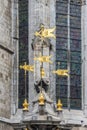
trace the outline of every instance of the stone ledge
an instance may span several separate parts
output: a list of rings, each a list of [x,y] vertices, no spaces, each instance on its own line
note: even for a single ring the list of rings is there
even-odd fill
[[[4,118],[5,117],[0,117],[0,122],[6,123],[7,124],[11,124],[11,123],[10,119]]]

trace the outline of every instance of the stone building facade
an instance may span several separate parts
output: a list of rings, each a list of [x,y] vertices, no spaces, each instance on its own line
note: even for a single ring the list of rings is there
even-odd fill
[[[11,115],[11,95],[12,79],[12,65],[13,53],[12,36],[12,26],[11,28],[12,22],[11,10],[12,8],[11,1],[9,0],[4,1],[6,0],[2,1],[0,1],[0,33],[1,31],[0,40],[0,87],[1,85],[0,90],[0,117],[6,118],[10,119]],[[0,129],[4,130],[5,129],[10,129],[12,130],[8,124],[4,124],[4,122],[2,121],[0,121]]]
[[[25,62],[25,60],[21,61],[19,57],[20,53],[20,49],[21,41],[20,43],[21,36],[26,35],[22,33],[19,32],[21,32],[21,28],[25,26],[26,25],[20,26],[20,12],[22,12],[24,7],[23,5],[21,11],[20,6],[22,0],[0,0],[0,130],[24,130],[26,127],[26,122],[25,124],[21,121],[25,121],[26,118],[30,119],[29,114],[29,113],[23,115],[23,112],[21,108],[19,108],[19,101],[20,97],[19,90],[20,92],[19,85],[20,72],[19,67],[20,63]],[[82,83],[81,94],[81,102],[82,106],[80,110],[72,109],[71,110],[67,108],[63,109],[62,117],[63,117],[59,126],[58,129],[63,129],[82,130],[86,130],[87,128],[87,83],[86,79],[87,75],[86,69],[87,71],[87,61],[86,56],[87,50],[87,36],[86,38],[87,32],[87,0],[83,0],[81,1],[77,1],[81,6],[81,62],[82,67],[81,72],[82,76],[81,79]],[[30,64],[34,64],[33,57],[34,59],[34,51],[32,48],[32,43],[34,43],[35,39],[34,34],[39,28],[42,23],[46,28],[50,28],[56,26],[56,1],[59,1],[57,0],[26,0],[23,4],[27,1],[27,27],[28,31],[26,31],[27,33],[27,38],[26,42],[28,50],[27,51],[27,55],[28,63]],[[29,73],[28,78],[28,91],[27,96],[29,103],[30,114],[31,112],[32,114],[32,102],[35,96],[37,96],[37,93],[34,87],[34,83],[36,80],[32,73]],[[48,94],[55,104],[56,104],[56,76],[51,73],[48,73],[47,75],[50,82],[50,86],[49,89]],[[48,66],[45,63],[44,67],[45,66],[50,70],[47,72],[51,72],[51,71],[56,69],[55,60],[56,62],[56,40],[51,38],[50,42],[52,46],[52,48],[49,53],[46,49],[46,54],[52,55],[52,60],[53,64]],[[75,0],[64,0],[66,4],[68,1],[68,5]],[[69,35],[69,27],[68,29],[68,37]],[[63,2],[64,1],[60,0],[59,2]],[[48,98],[46,97],[46,98],[48,102]],[[24,14],[23,19],[25,15],[26,14]],[[68,12],[69,14],[69,9]],[[69,20],[68,23],[69,25]]]

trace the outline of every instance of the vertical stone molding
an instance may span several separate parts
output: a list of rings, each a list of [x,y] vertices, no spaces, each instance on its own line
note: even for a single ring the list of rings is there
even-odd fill
[[[19,40],[18,36],[19,38],[18,34],[18,30],[19,32],[18,27],[18,21],[19,23],[18,18],[18,0],[12,0],[12,4],[11,2],[12,7],[11,12],[12,10],[12,16],[11,14],[12,18],[12,45],[14,50],[14,54],[12,60],[12,75],[13,73],[12,77],[12,81],[11,96],[11,114],[15,114],[16,110],[18,107],[18,73],[19,63],[18,56],[19,58],[18,54],[19,56],[18,48],[19,50],[18,45]]]
[[[55,26],[55,14],[54,16],[55,12],[55,1],[53,0],[42,0],[44,1],[40,0],[29,0],[29,64],[34,64],[33,58],[34,58],[33,50],[31,48],[32,39],[34,39],[34,34],[37,29],[38,31],[38,27],[39,28],[41,24],[45,24],[43,25],[47,28],[51,28]],[[34,87],[34,83],[30,81],[34,81],[34,77],[33,74],[29,73],[29,101],[31,105],[31,101],[34,97],[35,91],[33,85]],[[54,51],[55,53],[55,40],[52,40],[53,47],[52,52],[50,50],[49,55],[52,55],[52,60],[53,64],[49,66],[50,71],[54,70],[54,65],[55,67],[54,63],[55,59]],[[50,81],[53,81],[49,84],[51,84],[50,87],[50,96],[51,94],[53,99],[55,97],[52,95],[55,95],[55,86],[54,88],[55,84],[54,86],[55,83],[54,76],[50,75]],[[44,51],[46,52],[45,48]],[[37,53],[39,53],[38,51]]]
[[[82,7],[82,84],[83,88],[82,86],[83,100],[83,107],[85,115],[86,117],[87,115],[87,79],[86,81],[87,77],[87,35],[86,37],[87,33],[87,5],[86,4],[87,1],[84,1],[85,3]]]
[[[9,0],[3,0],[2,2],[1,0],[0,7],[0,116],[8,118],[10,118],[11,114],[11,93],[12,77],[12,55],[13,51],[12,50],[11,35],[11,21],[12,23],[11,18],[11,1]]]

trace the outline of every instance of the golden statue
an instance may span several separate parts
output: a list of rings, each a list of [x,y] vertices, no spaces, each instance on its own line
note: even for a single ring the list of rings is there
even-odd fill
[[[32,71],[33,73],[34,69],[34,66],[30,65],[27,65],[25,61],[25,63],[22,67],[22,65],[20,65],[20,69],[24,69],[26,71]]]
[[[53,73],[58,75],[61,76],[69,76],[68,71],[69,70],[59,69],[55,71],[53,71]]]
[[[45,62],[52,63],[50,59],[52,56],[53,55],[47,56],[41,56],[41,53],[39,57],[35,57],[34,60],[37,60],[41,62]]]
[[[45,29],[43,24],[42,26],[41,24],[40,30],[35,32],[35,36],[38,36],[42,38],[42,39],[45,38],[54,38],[55,39],[56,38],[54,34],[52,33],[55,31],[55,27],[50,29]]]

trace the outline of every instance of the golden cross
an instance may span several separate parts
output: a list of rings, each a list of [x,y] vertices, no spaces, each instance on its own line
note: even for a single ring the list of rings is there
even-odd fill
[[[24,72],[28,71],[32,71],[33,73],[34,69],[34,66],[30,65],[27,65],[25,61],[24,65],[20,65],[20,69],[22,69],[26,71]]]
[[[48,56],[43,56],[39,55],[39,57],[35,57],[34,60],[38,60],[40,62],[46,62],[51,63],[53,62],[49,59],[53,56],[52,55]]]

